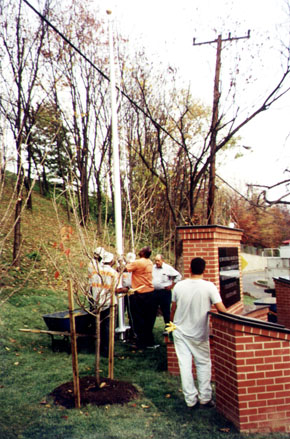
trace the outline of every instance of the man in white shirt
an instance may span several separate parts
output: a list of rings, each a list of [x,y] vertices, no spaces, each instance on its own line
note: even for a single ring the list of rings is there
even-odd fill
[[[227,312],[220,295],[216,287],[213,283],[203,279],[203,275],[206,263],[204,259],[200,258],[194,258],[191,262],[191,277],[180,282],[174,287],[172,294],[171,320],[176,326],[173,335],[175,350],[178,358],[183,392],[186,404],[191,408],[200,403],[201,407],[205,407],[210,408],[216,406],[212,400],[211,375],[211,364],[209,338],[209,312],[213,304],[219,312]],[[192,371],[192,358],[193,356],[196,368],[198,385],[198,391],[195,386]]]
[[[153,275],[154,297],[157,308],[160,307],[163,315],[164,322],[165,324],[169,323],[170,319],[171,291],[175,284],[181,280],[182,278],[181,274],[171,266],[164,262],[163,256],[161,254],[157,254],[154,261],[153,270],[152,277]]]

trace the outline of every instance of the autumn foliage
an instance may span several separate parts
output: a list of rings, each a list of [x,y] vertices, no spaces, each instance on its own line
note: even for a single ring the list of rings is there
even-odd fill
[[[250,203],[240,198],[233,199],[232,202],[231,213],[237,227],[244,231],[242,242],[245,244],[265,248],[272,248],[279,247],[283,240],[289,239],[290,235],[290,212],[286,207],[274,206],[266,208],[265,206],[258,206],[254,196]]]

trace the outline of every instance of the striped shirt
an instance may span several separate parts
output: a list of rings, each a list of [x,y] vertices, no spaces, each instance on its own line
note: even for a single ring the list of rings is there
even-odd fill
[[[89,283],[92,295],[96,305],[98,309],[105,310],[110,306],[112,297],[115,291],[118,278],[118,273],[110,265],[99,263],[94,260],[88,265],[88,271]]]

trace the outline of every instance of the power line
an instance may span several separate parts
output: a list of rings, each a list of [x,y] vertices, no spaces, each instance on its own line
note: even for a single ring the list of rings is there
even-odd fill
[[[30,4],[28,0],[23,0],[26,5],[32,9],[40,18],[43,21],[50,27],[70,46],[83,58],[103,77],[110,83],[110,78],[99,68],[75,45],[61,32],[42,14]],[[119,91],[122,96],[126,98],[129,102],[147,118],[153,123],[155,127],[161,130],[172,139],[175,143],[183,148],[185,146],[176,139],[162,126],[149,114],[141,107],[125,92],[121,88],[116,85],[116,89]],[[250,204],[252,204],[251,200],[250,200],[233,187],[221,177],[217,173],[216,175],[219,179],[242,198]],[[202,160],[197,157],[192,153],[191,154],[193,158],[200,161],[203,165],[205,164]],[[195,43],[195,39],[193,39],[193,44],[196,45],[207,44],[211,42],[204,43]],[[216,41],[211,41],[216,43]],[[229,38],[230,40],[230,33]]]

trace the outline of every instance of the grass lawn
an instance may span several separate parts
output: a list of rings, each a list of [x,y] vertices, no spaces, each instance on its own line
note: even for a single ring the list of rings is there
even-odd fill
[[[100,407],[90,406],[70,410],[54,405],[49,393],[61,384],[72,380],[72,371],[71,356],[64,350],[52,352],[50,335],[19,332],[20,328],[47,329],[41,315],[48,313],[67,309],[66,293],[50,290],[25,289],[17,292],[1,308],[0,321],[0,438],[11,439],[124,439],[163,439],[167,438],[192,439],[226,438],[231,439],[246,438],[269,439],[269,434],[243,435],[238,433],[233,426],[214,409],[190,411],[185,405],[180,388],[180,379],[169,375],[167,371],[166,358],[166,349],[162,336],[163,322],[161,316],[157,320],[155,331],[156,339],[161,345],[159,349],[152,351],[134,352],[122,341],[116,341],[115,358],[115,379],[133,382],[140,390],[140,398],[127,404]],[[87,349],[81,349],[78,356],[80,376],[94,375],[94,354]],[[107,360],[101,359],[102,376],[107,377]],[[274,439],[290,437],[276,433],[270,436]]]

